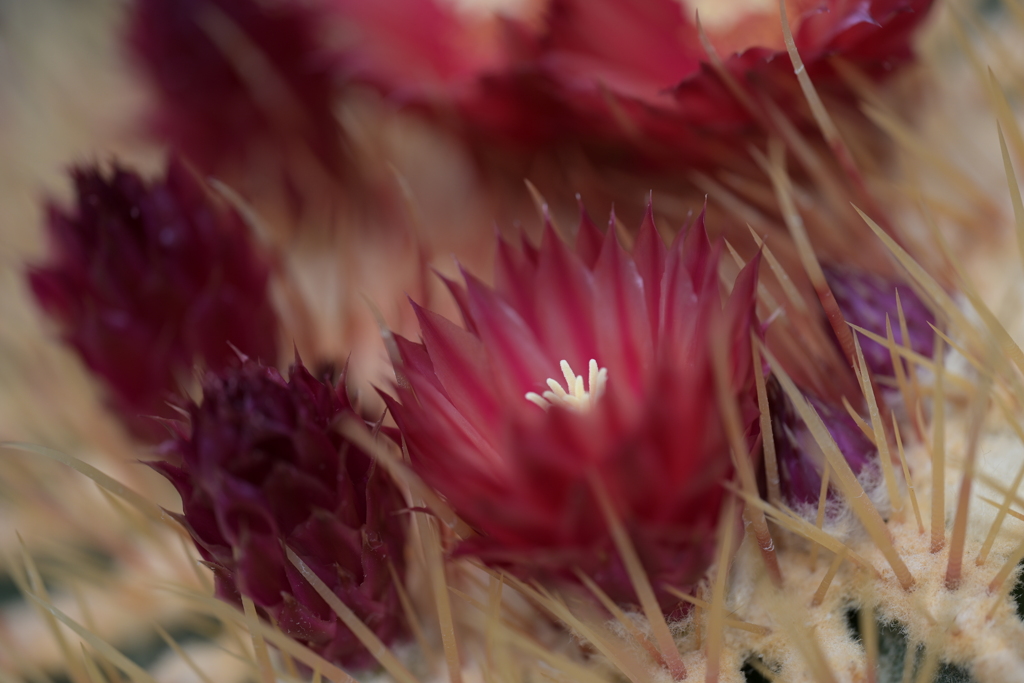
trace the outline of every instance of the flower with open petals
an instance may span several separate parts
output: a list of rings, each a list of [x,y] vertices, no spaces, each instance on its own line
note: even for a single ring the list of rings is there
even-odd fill
[[[747,146],[773,128],[763,102],[771,101],[800,127],[815,127],[786,52],[777,4],[759,11],[722,0],[702,6],[703,25],[731,83],[713,66],[702,45],[694,13],[695,2],[672,0],[548,0],[544,13],[531,8],[528,17],[497,17],[489,23],[463,16],[435,0],[401,0],[404,11],[390,11],[372,0],[333,0],[347,40],[340,68],[350,77],[373,84],[394,101],[429,111],[442,121],[457,120],[457,129],[473,141],[539,151],[576,145],[594,159],[649,170],[720,166],[741,155],[746,163]],[[933,0],[790,0],[785,4],[794,39],[809,75],[827,101],[852,101],[852,92],[829,60],[837,56],[872,78],[881,78],[912,58],[911,39],[930,9]],[[432,29],[413,31],[413,21]]]
[[[180,380],[189,381],[194,363],[218,370],[237,360],[230,346],[271,363],[277,360],[277,320],[268,298],[268,266],[250,242],[240,215],[213,204],[205,189],[178,160],[170,162],[165,179],[149,183],[135,173],[115,165],[108,173],[94,166],[72,171],[78,201],[72,211],[50,204],[47,224],[51,245],[49,262],[29,269],[29,282],[38,304],[60,326],[66,342],[75,349],[87,367],[105,383],[112,406],[137,436],[159,440],[165,430],[147,416],[175,416],[164,403],[178,389]]]
[[[553,0],[541,68],[564,94],[561,99],[597,145],[611,150],[633,147],[639,158],[667,163],[714,164],[729,141],[709,143],[708,136],[745,136],[759,122],[708,64],[692,13],[687,13],[677,0],[646,0],[640,4],[626,0]],[[913,30],[926,15],[932,0],[871,0],[865,3],[840,0],[786,2],[795,41],[811,78],[824,95],[850,93],[826,60],[839,56],[872,75],[882,75],[911,57],[910,38]],[[772,100],[799,124],[810,124],[784,44],[777,5],[760,12],[728,7],[728,1],[704,8],[704,26],[728,73],[756,106],[762,98]],[[725,20],[711,21],[717,14]]]
[[[449,282],[463,315],[464,327],[417,306],[423,344],[399,339],[398,399],[387,399],[416,469],[480,535],[463,543],[459,550],[527,576],[554,581],[573,580],[576,568],[590,576],[614,601],[636,604],[636,596],[610,536],[595,492],[604,489],[627,529],[665,610],[678,603],[662,589],[665,585],[688,586],[700,578],[711,561],[724,481],[732,469],[727,440],[715,400],[711,345],[726,345],[730,372],[728,390],[738,400],[748,426],[756,415],[750,347],[757,262],[743,269],[723,309],[717,264],[721,245],[712,246],[705,232],[703,215],[666,249],[649,210],[634,247],[627,253],[610,229],[604,236],[584,217],[573,249],[565,245],[549,225],[539,249],[524,241],[520,249],[500,242],[493,289],[465,273],[465,287]]]
[[[251,598],[284,632],[333,662],[357,669],[372,665],[375,659],[287,559],[285,547],[292,549],[355,614],[387,644],[406,634],[406,626],[393,577],[404,577],[405,517],[399,513],[405,505],[391,479],[364,453],[343,439],[333,427],[341,418],[357,419],[345,391],[344,372],[337,386],[315,379],[298,360],[286,382],[276,370],[245,359],[241,366],[206,376],[202,404],[190,406],[190,429],[181,425],[178,436],[161,447],[165,460],[152,465],[172,482],[182,498],[182,522],[190,532],[202,557],[214,571],[218,597],[237,603],[243,595]]]

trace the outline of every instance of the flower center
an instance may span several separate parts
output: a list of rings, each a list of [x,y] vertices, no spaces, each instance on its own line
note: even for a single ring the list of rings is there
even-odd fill
[[[586,389],[585,390],[583,376],[574,374],[568,362],[563,360],[559,363],[566,383],[566,388],[562,387],[556,379],[550,377],[546,383],[551,388],[542,395],[534,392],[526,393],[525,398],[545,410],[553,406],[558,406],[572,409],[582,413],[592,408],[605,390],[608,379],[607,369],[598,367],[596,360],[591,359],[589,363],[589,375]]]

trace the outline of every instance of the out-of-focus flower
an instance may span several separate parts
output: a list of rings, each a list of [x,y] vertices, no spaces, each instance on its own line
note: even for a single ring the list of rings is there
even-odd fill
[[[719,246],[708,242],[702,214],[687,232],[666,249],[649,210],[631,254],[622,249],[611,229],[603,237],[584,214],[573,250],[547,226],[541,246],[499,244],[494,289],[465,273],[466,287],[449,283],[464,316],[464,328],[417,306],[423,344],[398,339],[401,362],[395,370],[406,380],[389,403],[417,471],[482,535],[462,544],[458,551],[542,580],[573,581],[575,568],[584,571],[618,603],[636,603],[635,593],[608,532],[590,477],[601,483],[625,523],[665,610],[679,603],[661,589],[664,585],[687,586],[699,579],[711,561],[723,482],[732,470],[727,441],[714,396],[712,344],[728,347],[731,389],[749,426],[757,414],[752,393],[751,335],[758,264],[744,268],[723,310],[718,277]]]
[[[927,357],[933,355],[935,335],[932,325],[936,325],[936,317],[910,285],[891,281],[878,274],[853,268],[833,265],[824,269],[826,279],[846,321],[882,337],[886,336],[886,317],[889,318],[895,342],[899,345],[904,344],[897,303],[897,290],[909,338],[909,348]],[[877,375],[891,377],[894,373],[890,351],[885,345],[861,336],[860,341],[866,364],[870,372]]]
[[[221,369],[237,360],[231,346],[269,362],[277,361],[277,320],[268,298],[268,267],[251,243],[240,215],[213,204],[205,189],[180,162],[171,160],[164,179],[148,183],[135,173],[115,165],[107,174],[98,167],[82,167],[72,171],[77,197],[73,210],[50,204],[47,223],[51,245],[49,263],[29,268],[29,284],[40,307],[59,324],[64,338],[77,352],[87,367],[104,381],[112,406],[138,436],[156,440],[166,433],[150,416],[174,416],[164,401],[179,388],[179,378],[188,381],[196,361],[212,369]]]
[[[330,66],[318,44],[322,16],[312,3],[283,0],[135,0],[131,10],[128,39],[133,55],[158,97],[151,125],[157,136],[209,173],[217,173],[271,161],[287,165],[286,157],[298,154],[317,159],[328,171],[337,172],[342,166],[341,130],[332,111],[336,92]]]
[[[475,140],[527,146],[535,151],[576,144],[601,161],[637,165],[642,169],[722,165],[732,156],[745,155],[747,146],[768,124],[763,111],[750,111],[708,63],[693,18],[678,0],[550,0],[541,22],[499,18],[488,23],[466,18],[432,0],[403,0],[404,12],[366,0],[334,0],[348,46],[339,62],[348,76],[370,82],[399,103],[427,109],[443,120],[457,119],[457,126]],[[826,98],[851,99],[851,93],[828,60],[838,56],[872,77],[881,77],[911,58],[911,37],[931,7],[932,0],[794,0],[786,3],[796,43],[814,83]],[[799,124],[813,125],[786,54],[777,10],[753,11],[736,8],[733,20],[707,22],[708,14],[727,16],[719,10],[705,15],[705,28],[725,67],[756,109],[770,99]],[[414,23],[431,26],[429,31],[414,30]]]
[[[451,5],[433,0],[396,0],[390,3],[378,3],[367,0],[327,0],[340,29],[349,30],[339,36],[340,68],[352,75],[372,77],[400,102],[427,94],[441,98],[475,86],[473,82],[483,74],[499,71],[507,66],[502,38],[497,29],[497,22],[461,14]]]
[[[782,390],[777,381],[769,379],[767,388],[779,474],[780,491],[789,505],[815,504],[819,501],[826,458],[810,431],[797,414],[792,404]],[[819,415],[855,475],[860,476],[869,468],[879,466],[878,451],[842,406],[834,406],[810,396],[804,396]],[[828,496],[833,497],[837,495],[834,484],[830,484]]]
[[[189,407],[191,430],[181,425],[178,437],[160,447],[166,460],[152,465],[173,483],[183,500],[182,523],[189,529],[204,560],[215,571],[217,596],[237,603],[243,594],[274,618],[283,631],[328,659],[347,667],[364,668],[376,661],[287,559],[284,546],[290,547],[383,642],[390,643],[406,634],[406,624],[392,576],[404,577],[406,526],[401,495],[388,476],[364,453],[343,439],[333,426],[346,416],[356,418],[345,389],[344,374],[336,387],[315,379],[298,360],[286,382],[276,370],[245,359],[241,366],[206,377],[202,404]]]

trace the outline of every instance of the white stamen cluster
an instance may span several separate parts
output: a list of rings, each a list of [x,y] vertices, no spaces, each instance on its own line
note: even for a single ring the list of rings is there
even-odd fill
[[[526,393],[525,398],[545,410],[555,405],[585,412],[593,407],[604,392],[608,379],[607,369],[598,367],[596,360],[591,359],[589,363],[589,376],[587,386],[585,390],[583,376],[574,374],[568,362],[563,360],[559,363],[566,383],[566,388],[562,387],[556,379],[550,378],[546,381],[551,391],[545,391],[542,395],[532,392]]]

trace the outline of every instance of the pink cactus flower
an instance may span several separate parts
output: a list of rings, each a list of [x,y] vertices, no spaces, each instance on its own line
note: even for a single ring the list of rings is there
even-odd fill
[[[746,104],[713,67],[701,43],[694,13],[677,0],[548,0],[543,12],[534,10],[529,20],[497,17],[488,22],[464,16],[435,0],[399,0],[385,5],[368,0],[333,0],[332,6],[347,36],[338,67],[347,77],[371,83],[397,103],[425,111],[454,126],[475,144],[536,152],[575,145],[599,162],[628,165],[643,170],[722,166],[741,155],[746,165],[747,146],[763,137],[770,123],[762,104],[769,99],[805,130],[815,127],[787,56],[777,9],[758,11],[731,10],[739,19],[704,23],[709,38],[731,79],[745,92]],[[912,58],[911,39],[932,5],[932,0],[790,0],[787,11],[796,45],[813,81],[824,96],[833,101],[852,101],[852,92],[829,61],[839,57],[873,78],[881,78]]]
[[[665,585],[688,586],[699,580],[711,561],[724,481],[732,470],[726,435],[716,407],[711,345],[729,345],[730,387],[749,426],[756,420],[751,353],[757,261],[744,268],[723,308],[717,267],[721,245],[708,242],[703,215],[667,249],[648,214],[634,247],[627,253],[610,229],[603,237],[584,214],[574,248],[567,247],[548,225],[539,249],[524,240],[520,248],[499,242],[494,288],[465,273],[465,286],[449,283],[463,314],[464,327],[417,306],[423,343],[399,339],[398,397],[387,399],[416,469],[479,534],[456,551],[543,581],[573,581],[576,568],[586,573],[615,601],[635,604],[637,599],[598,505],[592,478],[597,478],[625,523],[664,609],[672,610],[679,602],[662,589]]]

